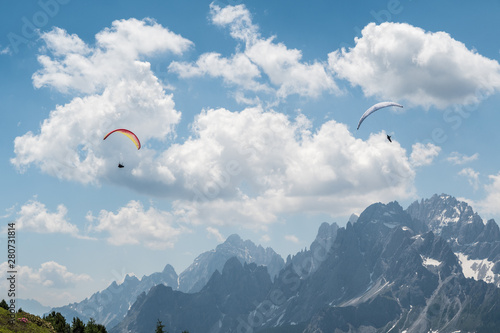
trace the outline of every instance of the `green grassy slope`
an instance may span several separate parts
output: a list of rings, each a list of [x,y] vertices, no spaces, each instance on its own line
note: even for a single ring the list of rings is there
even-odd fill
[[[15,323],[11,324],[10,321],[11,319],[9,311],[2,308],[0,308],[0,333],[22,332],[25,333],[56,333],[51,324],[45,321],[39,317],[25,312],[20,313],[16,313],[16,319]],[[29,323],[22,323],[19,319],[23,317],[27,319]]]

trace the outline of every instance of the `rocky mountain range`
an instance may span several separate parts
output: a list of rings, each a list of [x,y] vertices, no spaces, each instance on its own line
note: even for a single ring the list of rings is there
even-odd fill
[[[493,283],[500,287],[500,228],[494,220],[490,220],[485,223],[477,213],[473,212],[472,208],[464,202],[460,202],[455,198],[444,194],[439,196],[435,195],[429,199],[415,202],[408,207],[407,212],[414,220],[425,221],[429,229],[446,240],[461,263],[464,275],[475,279]]]
[[[265,249],[261,246],[257,246],[250,240],[243,241],[238,235],[234,234],[228,237],[225,242],[217,246],[214,250],[203,253],[196,258],[193,263],[180,274],[178,290],[191,293],[199,291],[204,287],[215,271],[221,272],[227,260],[235,256],[241,263],[254,263],[266,266],[271,278],[274,278],[284,266],[284,259],[269,247]]]
[[[73,317],[78,317],[86,323],[91,317],[98,323],[102,324],[108,327],[112,327],[116,325],[123,319],[130,307],[141,293],[149,290],[153,287],[160,284],[177,287],[178,276],[171,265],[166,265],[163,271],[151,274],[140,279],[132,275],[126,275],[123,282],[119,284],[115,281],[113,282],[105,289],[96,293],[80,302],[76,302],[62,307],[53,308],[51,311],[59,312],[65,317],[68,322],[72,322]]]
[[[19,298],[15,300],[20,308],[24,311],[28,312],[35,315],[41,316],[51,310],[51,306],[46,306],[33,299],[23,299]]]
[[[140,294],[122,321],[110,331],[114,333],[129,332],[151,332],[159,318],[169,332],[187,330],[191,333],[240,332],[287,333],[355,332],[500,332],[500,290],[498,280],[500,232],[493,219],[485,223],[467,204],[447,195],[436,195],[431,198],[412,203],[405,211],[397,202],[372,204],[356,219],[352,217],[345,227],[324,223],[309,250],[288,257],[285,265],[273,280],[265,267],[254,264],[243,264],[236,258],[227,260],[221,270],[217,269],[202,289],[196,292],[186,293],[161,285]]]
[[[256,304],[266,297],[270,290],[272,282],[266,268],[255,264],[243,264],[234,256],[226,262],[220,274],[217,270],[202,290],[196,293],[185,293],[177,291],[163,285],[156,286],[147,293],[143,293],[139,296],[123,321],[110,332],[153,332],[159,318],[169,332],[180,332],[186,330],[190,332],[224,332],[238,326],[238,319],[253,310]]]
[[[86,323],[91,317],[98,323],[105,325],[108,329],[118,324],[125,316],[127,312],[140,294],[148,291],[153,287],[161,284],[170,287],[174,290],[190,293],[199,291],[204,287],[215,272],[222,272],[225,262],[234,257],[238,259],[240,263],[255,263],[266,267],[271,276],[276,276],[285,264],[283,258],[271,249],[256,245],[249,240],[243,240],[235,234],[230,236],[213,250],[205,252],[199,255],[190,266],[179,275],[175,271],[171,265],[167,264],[162,272],[153,273],[140,279],[131,275],[127,275],[122,283],[113,282],[105,289],[80,302],[76,302],[62,307],[54,308],[50,311],[60,312],[70,323],[74,317],[78,317]]]

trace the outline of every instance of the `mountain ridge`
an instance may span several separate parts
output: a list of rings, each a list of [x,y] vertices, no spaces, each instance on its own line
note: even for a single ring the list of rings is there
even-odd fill
[[[446,195],[436,196],[414,203],[405,210],[396,202],[371,204],[357,218],[353,218],[341,229],[334,223],[321,225],[310,249],[288,257],[285,266],[269,286],[262,289],[268,293],[254,298],[254,305],[249,312],[232,314],[220,312],[207,321],[195,316],[184,320],[184,326],[195,320],[203,329],[191,326],[190,333],[213,332],[301,332],[305,333],[338,332],[438,332],[472,331],[483,332],[500,331],[500,290],[495,283],[487,283],[477,275],[472,279],[463,273],[474,268],[466,265],[471,259],[460,251],[480,248],[481,260],[497,258],[495,231],[498,227],[494,221],[485,224],[469,205]],[[208,305],[199,312],[208,313],[218,306],[216,301],[207,296],[205,288],[216,290],[226,297],[238,291],[241,271],[235,265],[227,265],[221,274],[217,270],[204,288],[196,294],[186,294],[182,297],[198,297],[199,304]],[[119,333],[128,331],[142,333],[141,327],[146,323],[128,320],[135,314],[146,310],[133,306],[126,317],[127,324],[121,324],[111,331]],[[222,278],[229,279],[230,275],[234,279],[223,291],[212,286]],[[179,318],[185,315],[170,309],[169,318]],[[142,297],[155,299],[153,289]],[[494,268],[498,272],[499,261],[494,261]],[[254,288],[252,294],[259,295]]]
[[[178,275],[170,264],[166,264],[163,271],[145,275],[140,279],[135,276],[127,274],[121,284],[114,281],[105,289],[97,292],[80,302],[76,302],[60,307],[53,308],[49,311],[60,312],[69,322],[74,317],[78,317],[85,322],[92,318],[98,323],[105,325],[108,329],[117,325],[125,316],[132,305],[140,294],[148,291],[153,287],[160,284],[171,287],[172,289],[191,293],[200,291],[206,284],[214,272],[221,271],[229,258],[236,257],[241,263],[250,262],[255,262],[266,265],[270,268],[271,274],[276,274],[284,265],[284,260],[270,247],[264,248],[260,245],[255,245],[251,240],[243,240],[238,234],[232,234],[222,243],[213,250],[204,252],[198,256],[188,268]]]
[[[217,332],[226,327],[233,327],[237,325],[239,315],[244,314],[252,310],[255,302],[262,300],[269,290],[272,283],[266,268],[262,266],[258,266],[254,263],[241,263],[238,258],[232,257],[225,264],[221,272],[215,271],[203,289],[195,293],[184,293],[162,285],[155,286],[147,293],[142,293],[132,307],[123,321],[118,325],[111,329],[110,333],[127,332],[153,332],[157,320],[161,320],[164,325],[171,331]],[[202,319],[197,321],[192,318]]]

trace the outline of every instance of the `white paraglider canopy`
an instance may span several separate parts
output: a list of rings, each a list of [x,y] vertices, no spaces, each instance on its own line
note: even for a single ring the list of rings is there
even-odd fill
[[[403,108],[403,106],[397,103],[393,102],[381,102],[372,106],[368,109],[365,112],[361,117],[358,123],[357,129],[359,129],[360,126],[363,121],[371,114],[380,109],[392,106]]]

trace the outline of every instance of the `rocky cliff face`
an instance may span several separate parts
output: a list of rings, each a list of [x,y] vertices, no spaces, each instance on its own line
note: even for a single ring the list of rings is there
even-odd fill
[[[196,293],[183,293],[161,285],[153,288],[147,293],[141,294],[130,310],[125,318],[119,325],[112,329],[110,333],[131,332],[145,333],[154,331],[157,320],[161,320],[168,332],[180,332],[186,330],[190,332],[228,332],[238,327],[241,317],[247,314],[269,293],[272,283],[266,268],[255,264],[242,264],[235,256],[226,262],[221,273],[216,271],[202,290]]]
[[[296,274],[302,277],[308,276],[312,274],[316,271],[327,256],[336,238],[339,227],[336,223],[330,224],[323,222],[319,228],[316,238],[312,243],[309,250],[302,251],[293,256],[288,256],[287,258],[286,265],[291,265]]]
[[[164,270],[139,279],[134,276],[127,276],[121,285],[114,282],[107,288],[94,294],[89,298],[77,303],[73,303],[66,306],[51,309],[62,314],[70,323],[73,317],[78,317],[86,323],[91,317],[98,323],[105,325],[108,329],[118,324],[125,316],[131,306],[142,292],[147,292],[153,287],[160,284],[170,287],[174,290],[180,290],[186,292],[198,292],[205,286],[215,271],[221,272],[225,264],[230,258],[235,257],[242,263],[253,263],[266,266],[272,278],[284,267],[284,260],[273,249],[257,246],[249,240],[243,241],[237,234],[228,237],[225,242],[217,246],[214,250],[206,252],[197,257],[193,263],[178,276],[174,269],[171,265],[166,265]]]
[[[266,266],[272,278],[283,268],[284,262],[280,255],[270,248],[264,249],[261,245],[257,246],[249,240],[243,241],[238,235],[234,234],[227,238],[225,242],[217,246],[215,250],[205,252],[198,256],[188,268],[179,275],[179,290],[186,292],[196,292],[202,289],[215,271],[221,271],[226,261],[235,256],[242,263],[253,263]]]
[[[408,207],[407,212],[414,220],[424,222],[430,230],[447,241],[462,265],[464,276],[495,284],[500,288],[500,277],[499,273],[500,263],[500,229],[494,220],[490,220],[485,224],[481,218],[467,203],[459,201],[448,195],[435,195],[429,199],[415,202]]]
[[[473,243],[484,230],[484,223],[477,213],[474,213],[472,209],[467,203],[459,201],[453,197],[443,194],[439,196],[435,195],[429,199],[420,202],[415,202],[408,207],[407,212],[414,220],[421,221],[427,225],[430,230],[447,240],[453,240],[452,246],[459,246]]]
[[[130,307],[136,300],[137,296],[155,286],[160,284],[171,286],[177,289],[177,275],[174,269],[171,265],[166,265],[163,271],[151,274],[140,279],[134,276],[127,275],[121,285],[114,282],[107,288],[78,303],[74,303],[61,307],[51,309],[61,313],[69,323],[73,317],[78,317],[86,322],[92,317],[95,321],[108,327],[112,327],[118,324],[125,316]]]
[[[302,282],[297,295],[285,308],[284,317],[293,310],[290,322],[300,314],[305,318],[302,311],[315,306],[314,300],[320,299],[323,306],[315,305],[319,310],[314,310],[304,332],[424,332],[434,331],[445,332],[463,331],[490,332],[500,329],[500,318],[494,314],[500,307],[500,289],[494,285],[466,278],[463,272],[469,269],[454,251],[476,248],[486,228],[477,214],[466,204],[448,196],[435,196],[429,200],[414,204],[404,212],[395,202],[387,205],[376,204],[367,208],[356,223],[340,230],[330,256],[311,279]],[[487,244],[493,248],[499,238],[489,237],[480,247],[485,248]],[[311,298],[302,300],[300,295],[316,295]],[[490,222],[489,230],[497,230]]]

